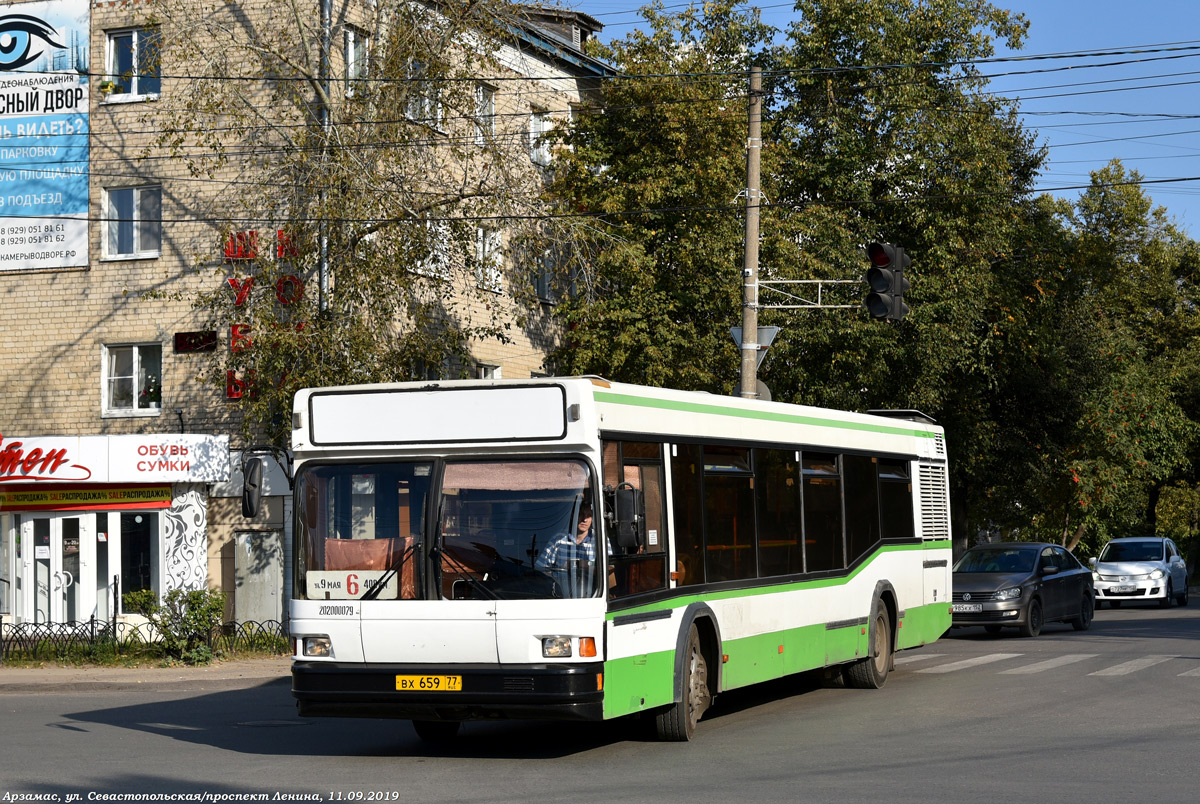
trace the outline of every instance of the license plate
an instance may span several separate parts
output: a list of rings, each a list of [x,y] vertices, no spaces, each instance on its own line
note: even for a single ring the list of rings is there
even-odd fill
[[[395,682],[397,691],[462,691],[462,677],[457,675],[396,675]]]
[[[977,613],[982,612],[982,604],[976,603],[956,603],[951,605],[953,613]]]
[[[1119,594],[1126,593],[1131,593],[1135,591],[1135,586],[1131,585],[1119,585],[1111,588],[1111,592]]]

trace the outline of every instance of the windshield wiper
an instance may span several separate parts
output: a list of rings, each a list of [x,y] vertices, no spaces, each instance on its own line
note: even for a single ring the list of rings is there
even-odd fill
[[[362,595],[361,600],[375,600],[392,578],[400,569],[407,558],[413,553],[415,545],[410,545],[402,551],[397,560],[388,568],[383,576],[379,580],[375,586]]]
[[[440,548],[435,547],[430,550],[431,556],[445,560],[456,573],[458,578],[466,581],[475,589],[480,591],[493,600],[499,600],[500,596],[472,574],[469,568]]]

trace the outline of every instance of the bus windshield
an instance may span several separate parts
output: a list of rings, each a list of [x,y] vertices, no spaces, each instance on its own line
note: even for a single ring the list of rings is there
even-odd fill
[[[440,490],[433,488],[436,467],[433,461],[317,465],[305,468],[297,478],[296,544],[297,596],[309,599],[527,599],[592,597],[599,594],[597,548],[600,536],[593,520],[593,480],[586,462],[571,459],[447,461],[442,468]],[[429,506],[431,494],[437,507]]]
[[[443,475],[440,517],[442,597],[453,598],[481,598],[530,599],[560,597],[590,597],[599,593],[596,543],[599,537],[592,518],[591,477],[585,463],[573,459],[448,462]]]

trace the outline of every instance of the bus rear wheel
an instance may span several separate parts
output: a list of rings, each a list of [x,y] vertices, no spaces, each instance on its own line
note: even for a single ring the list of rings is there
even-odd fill
[[[659,739],[665,741],[688,741],[692,739],[697,723],[712,701],[708,683],[707,663],[702,650],[698,631],[694,623],[690,628],[685,650],[683,689],[682,699],[656,715],[656,729]]]
[[[862,689],[877,689],[883,686],[886,681],[891,663],[892,641],[888,611],[882,600],[877,600],[871,623],[871,655],[848,666],[845,671],[845,679],[851,687]]]

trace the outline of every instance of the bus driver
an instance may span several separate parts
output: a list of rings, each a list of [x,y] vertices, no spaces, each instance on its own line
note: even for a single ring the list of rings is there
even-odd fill
[[[596,560],[595,537],[593,526],[593,510],[590,504],[584,503],[580,508],[576,533],[563,533],[548,544],[535,561],[535,568],[547,573],[558,582],[565,597],[586,597],[591,595],[593,590],[592,568]]]

